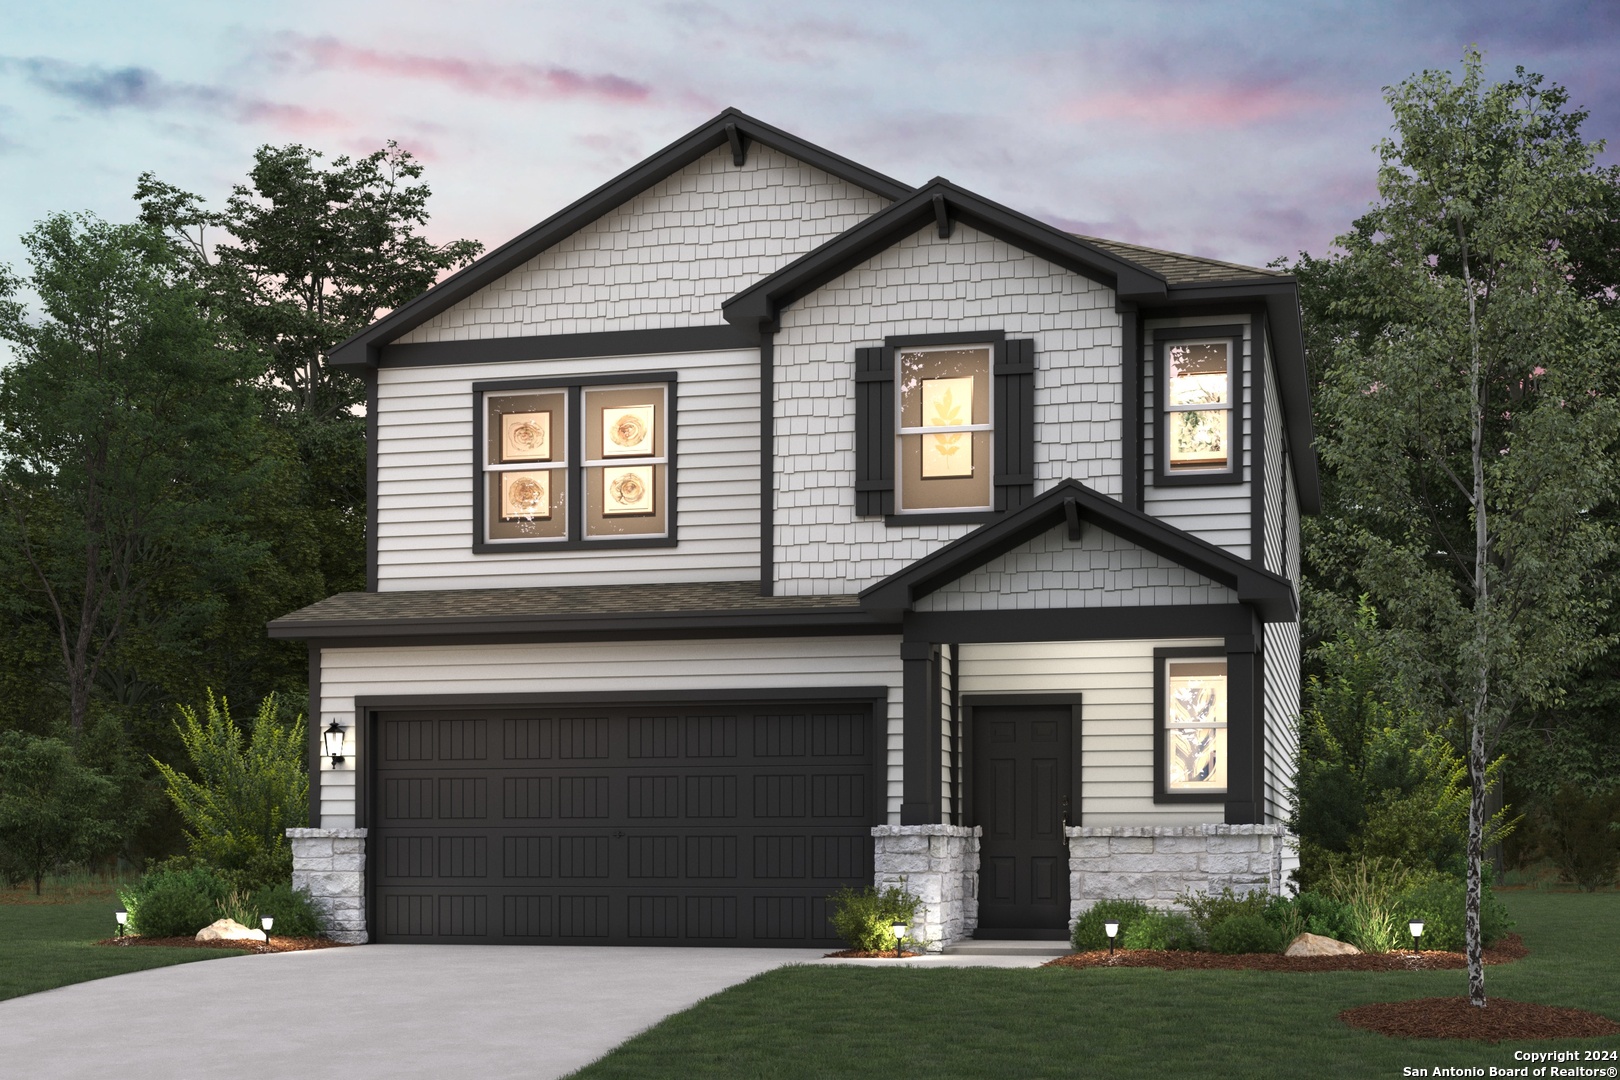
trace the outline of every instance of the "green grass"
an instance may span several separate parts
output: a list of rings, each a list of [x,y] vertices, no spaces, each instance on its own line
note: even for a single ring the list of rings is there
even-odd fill
[[[117,905],[110,897],[56,903],[0,903],[0,1000],[129,972],[243,954],[240,950],[145,947],[115,948],[94,945],[94,941],[114,935],[116,927],[112,914]]]
[[[1620,1049],[1620,1039],[1497,1044],[1397,1040],[1349,1028],[1336,1019],[1339,1010],[1365,1003],[1466,994],[1466,972],[1266,974],[1251,972],[1170,972],[1147,969],[893,969],[798,967],[769,972],[673,1016],[577,1074],[581,1079],[683,1077],[1145,1077],[1254,1078],[1311,1076],[1400,1077],[1404,1068],[1516,1066],[1515,1050]],[[1533,955],[1523,961],[1487,969],[1487,993],[1513,999],[1582,1008],[1620,1019],[1620,895],[1508,892],[1501,895]]]

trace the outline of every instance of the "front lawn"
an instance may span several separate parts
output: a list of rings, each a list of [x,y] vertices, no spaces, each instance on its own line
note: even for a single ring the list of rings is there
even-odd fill
[[[0,1000],[108,976],[183,963],[244,954],[233,949],[169,948],[156,947],[114,948],[94,945],[94,941],[114,935],[116,928],[112,915],[118,903],[109,895],[61,903],[0,903]]]
[[[575,1075],[585,1080],[613,1077],[1037,1077],[1252,1078],[1306,1076],[1399,1077],[1409,1068],[1516,1066],[1515,1050],[1620,1049],[1620,1039],[1497,1044],[1397,1040],[1351,1029],[1336,1019],[1340,1010],[1365,1003],[1466,994],[1466,972],[1266,974],[1236,971],[1162,971],[1150,969],[893,969],[798,967],[769,972],[670,1018]],[[1500,893],[1532,955],[1514,964],[1487,968],[1487,993],[1519,1000],[1576,1007],[1620,1018],[1620,895],[1528,892]],[[1615,1061],[1589,1063],[1606,1069]]]

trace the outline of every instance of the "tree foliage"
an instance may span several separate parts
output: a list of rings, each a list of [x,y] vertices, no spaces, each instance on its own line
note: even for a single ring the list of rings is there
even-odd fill
[[[121,838],[115,824],[118,814],[112,804],[118,792],[113,783],[79,762],[71,745],[61,739],[36,736],[18,731],[0,731],[0,871],[10,881],[31,880],[38,895],[45,875],[65,866],[108,853]]]
[[[262,702],[250,732],[244,733],[231,717],[226,700],[217,700],[210,691],[202,717],[186,706],[179,706],[181,719],[175,723],[190,763],[187,771],[153,760],[183,821],[193,855],[229,875],[240,888],[249,889],[291,879],[291,850],[284,830],[307,822],[309,785],[306,769],[305,725],[302,716],[289,725],[280,723],[273,694]]]
[[[1513,721],[1558,704],[1578,671],[1613,644],[1600,633],[1608,594],[1603,573],[1615,555],[1617,335],[1591,275],[1604,273],[1599,237],[1608,226],[1614,176],[1593,164],[1598,146],[1581,139],[1583,112],[1569,108],[1565,91],[1519,69],[1514,79],[1487,86],[1479,53],[1468,52],[1460,79],[1432,70],[1386,91],[1396,135],[1380,144],[1379,201],[1338,243],[1342,254],[1304,271],[1346,287],[1329,305],[1332,333],[1318,337],[1319,452],[1331,478],[1331,505],[1312,535],[1313,575],[1343,598],[1347,584],[1369,594],[1389,626],[1393,662],[1464,734],[1471,791],[1467,841],[1470,996],[1485,1004],[1478,929],[1479,866],[1486,829],[1487,764]]]

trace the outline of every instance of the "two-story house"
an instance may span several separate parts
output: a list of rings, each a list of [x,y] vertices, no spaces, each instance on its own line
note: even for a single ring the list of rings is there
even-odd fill
[[[1298,696],[1299,515],[1319,502],[1296,285],[1284,274],[1066,233],[940,179],[910,187],[731,109],[379,321],[329,357],[368,380],[368,586],[275,620],[271,635],[309,643],[312,828],[294,831],[297,874],[351,941],[832,945],[825,898],[843,885],[904,883],[926,900],[922,936],[1063,937],[1074,915],[1104,895],[1167,903],[1186,888],[1280,888]]]

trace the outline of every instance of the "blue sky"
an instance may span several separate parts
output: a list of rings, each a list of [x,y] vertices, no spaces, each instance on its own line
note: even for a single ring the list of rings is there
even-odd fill
[[[132,187],[144,169],[217,203],[244,174],[256,145],[297,142],[335,154],[363,154],[394,138],[426,162],[435,240],[469,236],[496,246],[730,105],[914,185],[939,175],[1060,226],[1119,239],[1257,264],[1303,249],[1320,253],[1374,197],[1375,144],[1390,127],[1380,89],[1426,67],[1457,67],[1464,46],[1477,42],[1498,79],[1520,64],[1570,88],[1574,104],[1591,109],[1587,137],[1620,136],[1620,4],[1609,2],[1250,2],[752,3],[718,2],[292,2],[258,5],[188,2],[23,4],[7,0],[0,38],[0,260],[21,269],[20,234],[52,211],[89,210],[115,221],[133,216]]]

